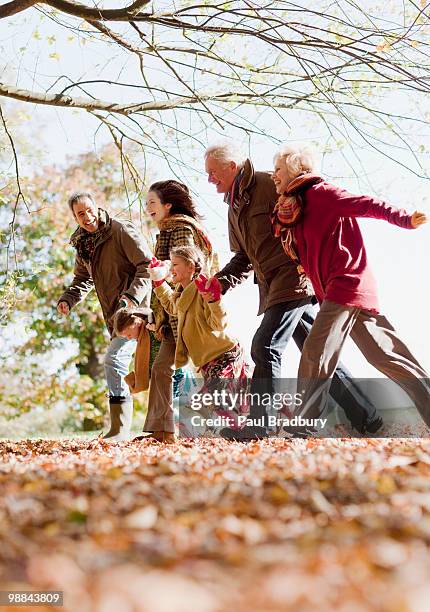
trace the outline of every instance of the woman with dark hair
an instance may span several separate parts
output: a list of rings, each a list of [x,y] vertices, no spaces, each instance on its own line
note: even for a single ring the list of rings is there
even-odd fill
[[[190,194],[187,186],[175,180],[169,180],[167,181],[160,181],[152,184],[149,190],[146,207],[149,215],[157,222],[167,216],[180,215],[185,215],[199,221],[202,217],[198,213],[194,202]]]
[[[186,186],[175,179],[153,183],[148,192],[146,207],[147,212],[159,228],[154,253],[156,258],[163,261],[169,260],[171,248],[185,246],[197,247],[203,254],[206,268],[212,272],[214,271],[215,258],[210,240],[200,223],[201,216],[197,213],[196,206]],[[151,436],[139,436],[138,439],[151,438],[161,442],[174,442],[174,428],[172,388],[178,321],[176,316],[167,313],[155,295],[153,295],[152,306],[155,318],[154,331],[157,339],[161,340],[160,347],[152,367],[147,417],[144,426],[144,432],[150,432]]]

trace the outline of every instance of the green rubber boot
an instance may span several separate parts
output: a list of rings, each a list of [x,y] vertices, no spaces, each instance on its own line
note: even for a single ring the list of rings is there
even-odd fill
[[[131,429],[133,413],[133,401],[132,397],[113,396],[109,398],[110,416],[110,429],[102,438],[109,442],[117,442],[128,441],[131,436]]]

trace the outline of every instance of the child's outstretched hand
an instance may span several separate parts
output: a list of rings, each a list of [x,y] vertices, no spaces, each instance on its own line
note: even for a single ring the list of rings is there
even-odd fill
[[[159,287],[169,275],[170,271],[170,261],[161,261],[154,257],[153,256],[148,266],[148,272],[151,280],[152,280],[154,287]]]
[[[419,211],[415,211],[411,216],[411,224],[413,228],[416,228],[425,223],[428,222],[428,218],[426,214],[424,213]]]
[[[204,274],[200,274],[194,281],[197,288],[199,292],[202,296],[205,301],[210,302],[219,301],[221,297],[221,286],[219,280],[215,277],[210,278],[212,279],[207,279]]]

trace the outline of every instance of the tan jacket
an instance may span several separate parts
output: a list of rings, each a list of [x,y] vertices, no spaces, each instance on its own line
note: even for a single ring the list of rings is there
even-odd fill
[[[96,245],[93,257],[90,263],[86,264],[77,255],[75,260],[74,277],[71,284],[61,296],[57,302],[66,301],[71,309],[83,299],[91,290],[95,288],[109,332],[113,333],[112,319],[118,307],[120,298],[124,293],[138,305],[149,306],[151,287],[147,267],[152,256],[146,241],[142,235],[131,222],[112,219],[110,232]]]
[[[230,350],[237,344],[237,340],[230,337],[225,331],[227,324],[226,312],[220,301],[209,303],[205,302],[193,282],[181,292],[173,291],[165,281],[160,287],[155,288],[155,292],[165,310],[170,314],[178,316],[178,336],[175,354],[175,367],[182,367],[191,359],[196,367],[200,367]]]
[[[313,294],[312,286],[306,276],[298,273],[296,264],[286,254],[279,238],[273,237],[270,216],[278,198],[274,184],[269,173],[254,171],[251,161],[246,160],[243,175],[234,198],[237,204],[236,208],[230,205],[228,215],[230,248],[234,255],[230,262],[216,275],[219,279],[225,291],[241,283],[254,270],[255,281],[259,288],[260,298],[258,315],[264,313],[267,309],[276,304],[305,298]],[[231,194],[227,194],[226,198],[227,202]]]

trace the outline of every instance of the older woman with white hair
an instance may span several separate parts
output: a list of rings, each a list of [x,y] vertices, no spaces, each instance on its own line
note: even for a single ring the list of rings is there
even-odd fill
[[[298,373],[298,389],[305,389],[303,405],[299,413],[308,419],[318,417],[324,408],[328,386],[325,382],[333,375],[345,340],[350,335],[369,363],[403,388],[413,401],[425,422],[430,426],[430,396],[429,376],[399,338],[389,321],[380,313],[375,280],[369,265],[360,228],[356,219],[362,217],[381,219],[405,229],[414,229],[428,221],[424,212],[414,212],[411,216],[404,210],[369,196],[354,195],[327,182],[315,173],[312,155],[307,148],[284,146],[275,157],[275,168],[272,176],[279,198],[272,216],[272,225],[275,236],[280,237],[285,251],[307,275],[311,281],[320,305],[320,310],[304,345]]]

